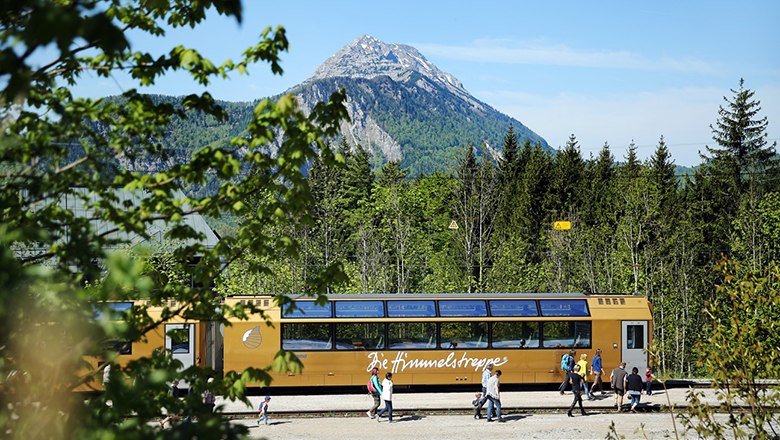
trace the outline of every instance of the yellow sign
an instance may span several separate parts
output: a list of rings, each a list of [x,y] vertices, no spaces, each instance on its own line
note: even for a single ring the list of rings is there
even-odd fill
[[[571,228],[571,222],[569,221],[555,221],[553,225],[553,229],[556,230],[570,230]]]
[[[457,225],[456,221],[452,220],[449,226],[449,229],[457,230],[458,229],[458,225]]]

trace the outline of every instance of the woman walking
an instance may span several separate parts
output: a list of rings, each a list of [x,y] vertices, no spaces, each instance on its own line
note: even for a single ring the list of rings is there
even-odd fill
[[[384,400],[385,407],[376,414],[376,418],[379,423],[381,417],[386,411],[388,414],[388,422],[394,422],[392,417],[393,413],[392,402],[393,385],[392,378],[392,372],[387,372],[385,378],[382,383],[382,390],[381,395],[383,402]]]
[[[637,367],[633,367],[631,373],[625,379],[625,389],[631,399],[631,404],[630,411],[636,413],[636,408],[640,401],[643,384],[642,378],[639,376]]]
[[[591,395],[587,380],[587,373],[588,369],[587,354],[583,353],[580,357],[580,361],[577,362],[577,365],[581,368],[579,368],[578,372],[582,379],[581,384],[582,389],[585,393],[588,400],[595,400]]]

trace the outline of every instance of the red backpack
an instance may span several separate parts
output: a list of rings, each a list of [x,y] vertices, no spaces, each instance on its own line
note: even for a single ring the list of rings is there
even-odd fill
[[[368,392],[372,394],[375,394],[377,391],[373,384],[373,376],[371,376],[368,381],[367,386]]]

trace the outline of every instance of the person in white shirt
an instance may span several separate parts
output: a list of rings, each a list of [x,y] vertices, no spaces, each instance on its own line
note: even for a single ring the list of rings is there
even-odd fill
[[[393,385],[392,376],[392,372],[387,372],[385,378],[382,383],[382,388],[381,397],[384,402],[385,407],[379,411],[376,415],[377,421],[380,421],[380,417],[386,412],[388,413],[388,422],[393,422],[392,413],[393,415],[392,401]]]
[[[492,416],[493,414],[500,423],[504,421],[501,416],[500,387],[500,377],[502,373],[501,370],[496,370],[495,374],[490,379],[487,384],[488,407],[487,414],[487,422],[493,422]],[[494,412],[494,406],[495,408],[495,415]]]

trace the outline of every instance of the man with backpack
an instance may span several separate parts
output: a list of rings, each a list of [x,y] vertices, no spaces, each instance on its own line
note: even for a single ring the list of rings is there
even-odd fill
[[[378,378],[378,368],[372,368],[371,375],[367,384],[367,388],[369,393],[373,399],[373,405],[370,410],[366,411],[367,416],[372,419],[376,417],[376,413],[378,408],[380,404],[380,397],[382,393],[382,386]]]
[[[575,359],[576,351],[572,348],[569,353],[565,353],[561,358],[560,367],[564,374],[564,379],[559,388],[560,394],[563,395],[565,390],[569,383],[569,372],[571,372],[575,364]]]

